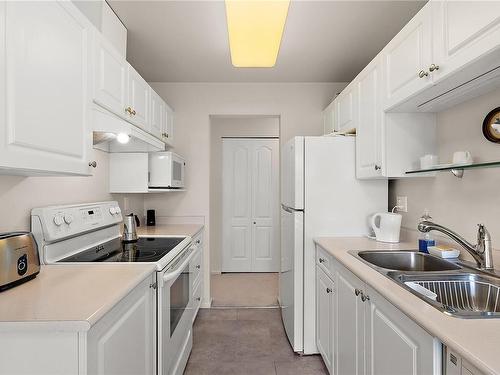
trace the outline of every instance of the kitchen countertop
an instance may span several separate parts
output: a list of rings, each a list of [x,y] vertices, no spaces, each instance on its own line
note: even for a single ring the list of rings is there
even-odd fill
[[[348,253],[351,250],[402,250],[419,248],[415,243],[384,244],[362,237],[342,237],[338,238],[316,238],[315,242],[334,256],[336,260],[373,288],[432,335],[438,338],[485,374],[500,374],[500,319],[461,319],[446,315],[420,299],[397,284]]]
[[[140,283],[155,271],[155,266],[150,264],[122,264],[76,265],[46,265],[41,267],[41,271],[36,278],[18,286],[0,293],[0,331],[25,327],[32,329],[37,326],[42,326],[47,329],[78,331],[86,331],[108,312]]]
[[[203,225],[195,224],[161,224],[163,225],[149,226],[141,226],[137,228],[137,234],[140,236],[188,236],[193,237],[197,234],[203,229]]]

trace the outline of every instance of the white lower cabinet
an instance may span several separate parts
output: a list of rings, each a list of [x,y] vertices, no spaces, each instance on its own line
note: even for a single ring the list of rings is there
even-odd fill
[[[441,374],[441,346],[439,342],[374,290],[333,259],[331,279],[317,265],[317,304],[318,328],[317,344],[325,363],[331,374],[348,375],[370,374],[374,375],[405,374],[418,375]],[[331,289],[333,293],[327,293],[326,288]]]
[[[317,307],[316,311],[317,331],[316,333],[318,350],[322,356],[326,365],[331,373],[334,364],[333,359],[333,351],[334,345],[333,341],[334,335],[332,318],[335,305],[333,290],[334,290],[334,283],[318,265],[317,268],[317,282],[316,295]]]
[[[155,290],[149,286],[155,283],[152,277],[145,280],[110,312],[91,328],[87,335],[87,373],[100,375],[117,374],[154,374],[156,370],[156,295]]]
[[[3,326],[0,334],[0,374],[18,375],[25,374],[74,375],[152,375],[156,374],[156,291],[152,286],[156,278],[153,273],[137,286],[88,330],[88,324],[76,321],[74,326],[52,322],[37,322],[19,323],[10,328]]]

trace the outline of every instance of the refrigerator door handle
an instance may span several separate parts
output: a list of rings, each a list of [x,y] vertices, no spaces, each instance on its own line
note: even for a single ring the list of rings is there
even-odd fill
[[[281,204],[283,210],[289,213],[300,212],[304,211],[301,209],[294,209],[283,204]]]

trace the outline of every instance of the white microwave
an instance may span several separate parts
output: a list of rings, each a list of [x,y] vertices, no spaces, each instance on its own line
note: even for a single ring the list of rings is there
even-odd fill
[[[181,189],[185,187],[185,168],[186,164],[184,159],[178,155],[172,152],[157,152],[153,153],[149,153],[149,172],[148,185],[150,189]]]

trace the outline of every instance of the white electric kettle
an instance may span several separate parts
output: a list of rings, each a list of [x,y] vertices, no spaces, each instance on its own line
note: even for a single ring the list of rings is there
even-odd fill
[[[399,242],[402,217],[400,214],[394,213],[385,212],[383,213],[378,213],[374,214],[371,218],[371,225],[373,230],[375,234],[375,239],[380,242],[397,243]]]

